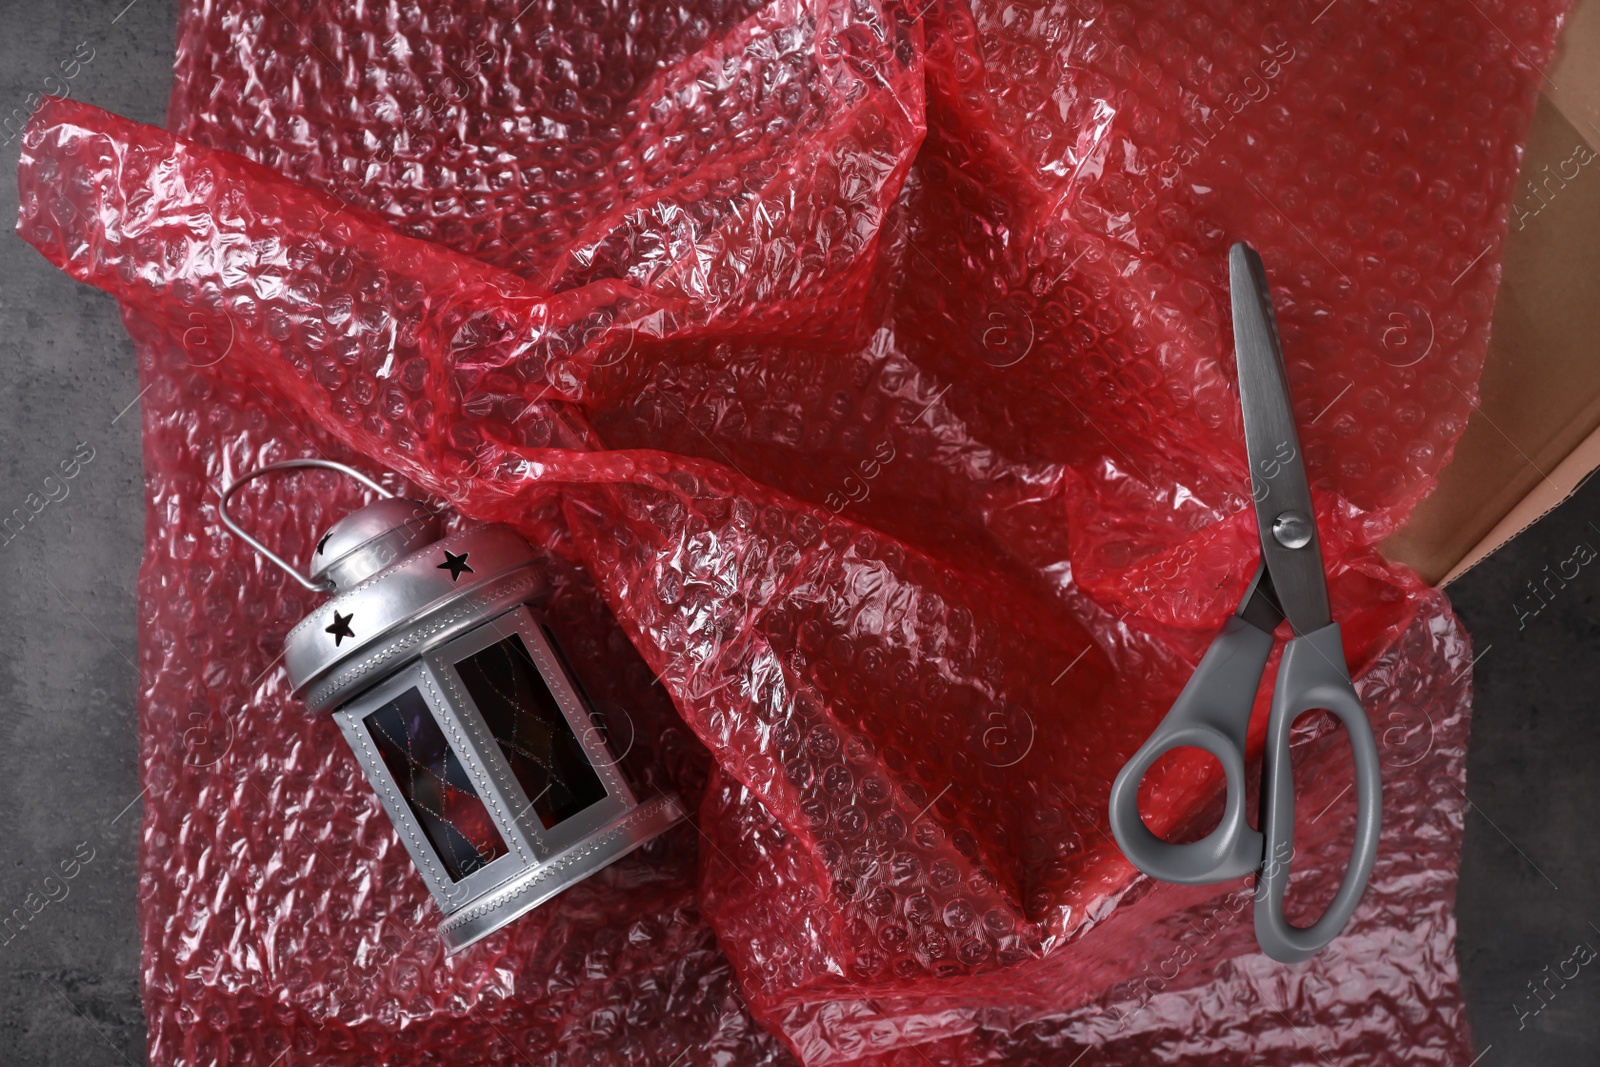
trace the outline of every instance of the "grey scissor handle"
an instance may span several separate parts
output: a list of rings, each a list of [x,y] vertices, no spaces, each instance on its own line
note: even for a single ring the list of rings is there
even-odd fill
[[[1116,840],[1126,857],[1145,874],[1165,881],[1183,884],[1204,884],[1248,875],[1261,866],[1265,846],[1263,835],[1249,826],[1245,806],[1245,742],[1252,705],[1273,645],[1273,636],[1233,615],[1227,620],[1166,717],[1117,775],[1110,794],[1110,824]],[[1142,777],[1161,756],[1174,748],[1193,746],[1207,751],[1221,763],[1227,779],[1224,814],[1217,828],[1200,841],[1183,844],[1165,843],[1147,828],[1138,811],[1137,794]]]
[[[1334,623],[1290,641],[1281,659],[1269,721],[1264,776],[1266,803],[1263,820],[1267,851],[1256,891],[1255,926],[1257,941],[1266,954],[1279,962],[1294,963],[1311,957],[1342,932],[1362,896],[1374,865],[1381,825],[1381,784],[1379,759],[1370,723],[1348,676],[1338,624]],[[1283,902],[1292,860],[1295,798],[1288,740],[1295,717],[1312,709],[1326,709],[1342,721],[1352,749],[1358,818],[1353,847],[1340,888],[1320,919],[1309,928],[1292,927],[1283,916]]]

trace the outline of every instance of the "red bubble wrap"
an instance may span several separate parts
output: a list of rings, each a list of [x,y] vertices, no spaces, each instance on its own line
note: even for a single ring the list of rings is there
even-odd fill
[[[1375,553],[1446,463],[1474,400],[1521,141],[1565,3],[1434,0],[1410,4],[1073,1],[1056,7],[856,2],[384,5],[221,0],[184,8],[169,133],[56,100],[30,126],[21,161],[21,234],[60,268],[117,296],[140,353],[149,513],[140,587],[144,820],[140,909],[152,1064],[559,1063],[742,1064],[1461,1063],[1471,1060],[1452,949],[1471,653],[1443,598]],[[316,454],[349,460],[473,518],[512,522],[551,555],[554,621],[642,782],[679,790],[698,817],[452,960],[442,958],[431,901],[332,723],[305,715],[277,663],[283,637],[313,600],[219,526],[217,486],[260,463]],[[1247,888],[1153,885],[1122,860],[1105,825],[1109,781],[1165,711],[1255,567],[1255,546],[1228,324],[1225,249],[1242,238],[1262,252],[1272,281],[1338,620],[1387,765],[1383,843],[1369,890],[1347,933],[1311,963],[1284,968],[1255,952]],[[1297,860],[1289,914],[1303,922],[1332,895],[1355,817],[1339,736],[1314,723],[1297,735]],[[299,474],[240,494],[241,519],[292,557],[359,497],[323,474]],[[1219,808],[1214,764],[1173,757],[1146,779],[1144,808],[1158,832],[1191,833]]]

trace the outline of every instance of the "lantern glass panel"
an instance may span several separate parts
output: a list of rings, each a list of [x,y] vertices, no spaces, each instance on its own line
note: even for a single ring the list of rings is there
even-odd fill
[[[459,881],[509,851],[462,763],[447,742],[418,688],[409,688],[365,717],[365,724],[387,768],[436,854],[452,879]]]
[[[519,634],[514,634],[454,663],[457,672],[544,828],[550,829],[605,798],[607,794],[584,749]]]

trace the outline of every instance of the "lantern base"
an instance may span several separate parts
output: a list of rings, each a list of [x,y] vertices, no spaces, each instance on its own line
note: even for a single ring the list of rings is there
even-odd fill
[[[448,955],[453,955],[503,927],[573,885],[643,845],[684,818],[686,814],[679,800],[670,794],[655,797],[626,812],[537,866],[529,867],[447,917],[438,930]]]

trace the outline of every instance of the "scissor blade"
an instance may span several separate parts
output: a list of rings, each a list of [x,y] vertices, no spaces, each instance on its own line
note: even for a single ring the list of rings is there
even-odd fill
[[[1270,635],[1284,619],[1284,612],[1278,604],[1270,573],[1263,562],[1258,567],[1235,613],[1243,621]]]
[[[1263,559],[1286,617],[1297,634],[1311,633],[1331,622],[1315,515],[1302,457],[1274,313],[1262,261],[1247,244],[1237,243],[1230,249],[1230,285],[1239,385],[1248,458]]]

